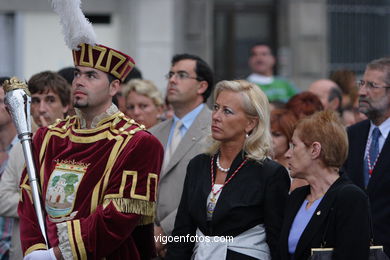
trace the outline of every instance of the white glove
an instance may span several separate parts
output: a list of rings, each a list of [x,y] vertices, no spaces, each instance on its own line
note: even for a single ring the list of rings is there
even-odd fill
[[[53,248],[52,248],[48,250],[37,250],[30,253],[23,258],[23,260],[57,260],[55,256]]]

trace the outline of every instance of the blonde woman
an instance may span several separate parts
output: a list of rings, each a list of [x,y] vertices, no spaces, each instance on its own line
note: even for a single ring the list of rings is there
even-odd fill
[[[187,169],[187,174],[172,236],[197,236],[197,241],[191,240],[168,244],[167,259],[224,259],[272,259],[276,259],[278,252],[277,244],[282,223],[283,211],[289,188],[290,182],[287,171],[284,167],[268,158],[271,152],[271,140],[269,117],[269,103],[264,93],[254,84],[241,80],[236,81],[222,81],[217,84],[214,95],[215,99],[211,131],[212,144],[206,154],[200,154],[191,160]],[[228,243],[216,238],[220,236],[231,236],[235,238]],[[207,236],[212,237],[213,243],[207,243]]]
[[[156,87],[151,81],[147,80],[133,79],[128,82],[125,86],[123,92],[125,98],[126,106],[126,115],[132,118],[139,123],[143,124],[148,129],[158,123],[163,112],[163,107],[164,103],[161,94]]]

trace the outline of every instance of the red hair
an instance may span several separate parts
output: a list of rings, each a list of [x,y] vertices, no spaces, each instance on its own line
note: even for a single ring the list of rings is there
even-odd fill
[[[318,111],[322,111],[324,109],[322,104],[319,98],[314,94],[310,92],[306,91],[295,95],[287,102],[286,107],[289,110],[294,113],[296,117],[300,119],[300,118],[311,115]]]
[[[298,120],[296,116],[290,111],[286,109],[280,108],[275,108],[271,113],[271,130],[274,131],[279,131],[285,136],[286,136],[288,142],[290,142],[292,137],[295,126]]]

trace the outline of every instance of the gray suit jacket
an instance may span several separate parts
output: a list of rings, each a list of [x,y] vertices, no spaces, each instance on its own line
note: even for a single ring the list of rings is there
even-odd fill
[[[191,159],[203,151],[207,144],[205,142],[206,137],[210,134],[211,116],[211,111],[206,104],[183,137],[167,166],[162,171],[160,174],[157,203],[157,221],[163,229],[166,234],[170,235],[174,227],[177,209],[180,202],[187,166]],[[161,141],[164,147],[166,147],[173,119],[170,119],[163,122],[148,130]]]

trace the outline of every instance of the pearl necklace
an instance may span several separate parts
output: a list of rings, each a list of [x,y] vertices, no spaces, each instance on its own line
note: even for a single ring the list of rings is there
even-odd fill
[[[223,172],[227,172],[225,173],[229,172],[230,168],[229,166],[229,168],[225,168],[221,167],[219,160],[220,157],[219,154],[218,154],[216,162],[218,169]]]

